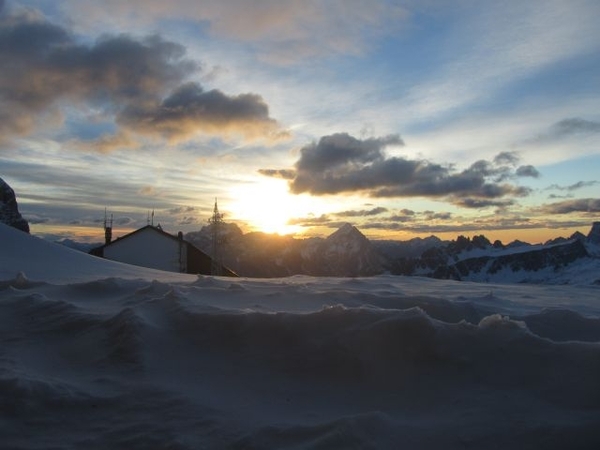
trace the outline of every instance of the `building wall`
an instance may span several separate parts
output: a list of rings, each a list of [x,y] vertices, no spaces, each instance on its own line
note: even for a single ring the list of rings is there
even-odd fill
[[[121,240],[116,240],[104,248],[104,256],[105,258],[130,264],[163,270],[178,272],[185,272],[187,260],[187,246],[182,242],[164,235],[150,228],[147,228],[129,236],[125,239]]]

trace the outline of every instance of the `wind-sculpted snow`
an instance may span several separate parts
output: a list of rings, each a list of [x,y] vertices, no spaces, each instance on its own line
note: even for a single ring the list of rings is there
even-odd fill
[[[363,279],[321,279],[298,277],[266,281],[201,277],[191,282],[172,283],[112,278],[69,284],[31,281],[22,273],[0,284],[1,347],[0,360],[1,433],[5,448],[266,448],[592,448],[600,443],[598,420],[600,416],[600,325],[594,300],[598,291],[588,287],[567,297],[567,289],[551,298],[540,286],[496,287],[503,292],[483,291],[478,285],[387,277]]]
[[[495,285],[390,276],[363,278],[317,278],[302,276],[267,280],[183,276],[117,265],[86,255],[76,256],[24,234],[10,237],[26,251],[1,250],[0,274],[13,273],[0,279],[0,448],[29,450],[44,448],[77,449],[187,449],[210,448],[243,449],[314,449],[347,448],[374,449],[600,448],[600,286]]]

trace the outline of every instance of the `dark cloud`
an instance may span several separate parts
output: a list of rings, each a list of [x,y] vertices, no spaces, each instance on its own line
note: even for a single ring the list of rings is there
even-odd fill
[[[293,169],[259,169],[258,172],[263,175],[275,178],[278,178],[286,180],[294,180],[296,173]]]
[[[136,222],[136,220],[130,217],[117,217],[114,221],[115,225],[121,226],[125,226],[134,225]]]
[[[560,137],[585,133],[600,133],[600,123],[586,120],[579,118],[568,118],[555,123],[551,128],[551,136]]]
[[[589,187],[593,186],[599,183],[598,181],[580,181],[568,186],[562,186],[554,184],[544,190],[554,190],[567,191],[571,192],[582,188]]]
[[[357,139],[346,133],[340,133],[323,137],[317,143],[313,143],[301,149],[301,158],[296,164],[297,173],[316,171],[321,171],[332,170],[338,168],[343,168],[349,165],[366,164],[381,160],[385,157],[382,152],[385,147],[391,145],[404,145],[402,139],[397,135],[393,135],[382,138],[371,138],[363,140]]]
[[[452,213],[448,212],[425,211],[423,214],[425,215],[425,219],[429,221],[434,220],[448,220],[452,218]]]
[[[520,158],[516,152],[502,152],[494,157],[494,163],[497,165],[509,165],[514,166],[519,163]]]
[[[336,216],[341,217],[358,217],[373,216],[382,214],[388,211],[388,209],[383,207],[378,207],[368,210],[354,210],[339,212],[335,213]]]
[[[556,141],[582,136],[600,133],[600,123],[579,118],[566,118],[549,126],[546,131],[533,138],[528,140],[528,142],[539,143],[552,143]]]
[[[519,177],[527,177],[538,178],[540,175],[539,171],[533,166],[531,165],[525,165],[517,168],[515,174]]]
[[[27,215],[26,217],[27,221],[31,224],[42,224],[47,223],[51,220],[47,218],[43,218],[33,215]]]
[[[393,222],[406,223],[414,220],[414,216],[408,215],[394,215],[385,220],[387,220]]]
[[[187,138],[196,131],[220,135],[235,132],[247,137],[254,137],[261,133],[270,135],[281,133],[275,121],[269,117],[267,104],[256,94],[246,94],[230,97],[217,90],[204,91],[197,83],[185,83],[188,78],[199,71],[199,66],[185,57],[185,48],[179,44],[167,41],[158,36],[136,39],[128,35],[105,36],[91,44],[81,45],[68,30],[49,22],[38,13],[27,11],[0,17],[0,59],[2,66],[0,73],[0,135],[4,140],[29,134],[49,118],[58,117],[65,105],[91,105],[108,117],[114,117],[117,124],[132,132],[153,136],[157,134],[172,139]],[[82,146],[106,151],[112,147],[136,147],[122,128],[113,136],[103,136],[100,142],[83,142]]]
[[[177,214],[187,214],[192,213],[196,211],[196,208],[192,206],[181,206],[179,207],[167,209],[167,213],[174,215]]]
[[[443,165],[424,160],[385,156],[385,147],[404,144],[398,135],[361,140],[344,133],[323,137],[319,141],[301,148],[300,159],[296,162],[293,179],[291,171],[269,170],[260,171],[265,175],[278,176],[284,173],[290,181],[290,189],[294,194],[307,193],[319,195],[360,192],[372,197],[427,197],[443,199],[462,206],[476,208],[508,204],[507,198],[522,197],[530,194],[530,189],[503,182],[508,179],[526,175],[531,176],[537,172],[533,166],[522,166],[518,175],[514,168],[519,158],[513,153],[505,152],[500,154],[492,161],[479,160],[463,171],[458,172],[449,165]]]
[[[599,183],[598,181],[580,181],[576,183],[567,187],[567,190],[570,191],[576,190],[581,188],[593,186]]]
[[[585,198],[579,199],[567,200],[550,204],[544,205],[540,208],[542,212],[548,214],[566,214],[579,212],[588,213],[600,213],[600,198]]]
[[[472,208],[477,209],[491,207],[498,207],[502,208],[510,206],[514,204],[514,200],[495,200],[476,198],[460,198],[462,199],[457,199],[454,203],[459,206],[467,208]]]
[[[292,218],[288,220],[287,225],[297,225],[305,227],[329,225],[331,223],[331,219],[327,214],[323,214],[317,217],[313,216]]]
[[[196,217],[189,216],[185,216],[178,221],[178,225],[184,225],[182,226],[189,225],[190,225],[198,223],[198,221]]]
[[[139,133],[160,135],[168,139],[188,138],[198,132],[213,134],[238,133],[250,138],[270,137],[278,139],[287,135],[279,129],[276,121],[269,117],[268,106],[260,96],[253,94],[244,94],[236,96],[228,96],[218,90],[205,91],[198,83],[190,82],[180,86],[161,102],[152,102],[130,105],[119,114],[117,120],[120,125]]]
[[[195,64],[185,59],[183,47],[154,36],[138,41],[126,35],[105,37],[90,46],[79,45],[65,29],[50,23],[32,12],[0,18],[0,58],[3,62],[3,69],[0,73],[0,110],[3,118],[2,131],[19,135],[28,133],[34,127],[39,115],[58,107],[59,101],[90,102],[107,109],[117,108],[124,102],[139,102],[155,96],[169,86],[175,86],[196,68]]]

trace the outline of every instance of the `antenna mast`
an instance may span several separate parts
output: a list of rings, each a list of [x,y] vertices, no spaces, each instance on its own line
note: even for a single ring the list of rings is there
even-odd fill
[[[220,261],[220,250],[219,246],[220,240],[220,230],[223,223],[223,214],[219,213],[217,202],[217,199],[215,198],[214,208],[212,217],[209,219],[209,223],[212,227],[212,249],[211,272],[212,275],[218,276],[222,274],[222,265]]]

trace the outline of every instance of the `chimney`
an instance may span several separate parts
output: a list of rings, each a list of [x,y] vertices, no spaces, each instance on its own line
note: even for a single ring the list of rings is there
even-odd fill
[[[105,232],[105,245],[107,245],[111,243],[112,239],[112,232],[113,216],[111,213],[110,220],[108,220],[106,210],[105,208],[104,230]]]

